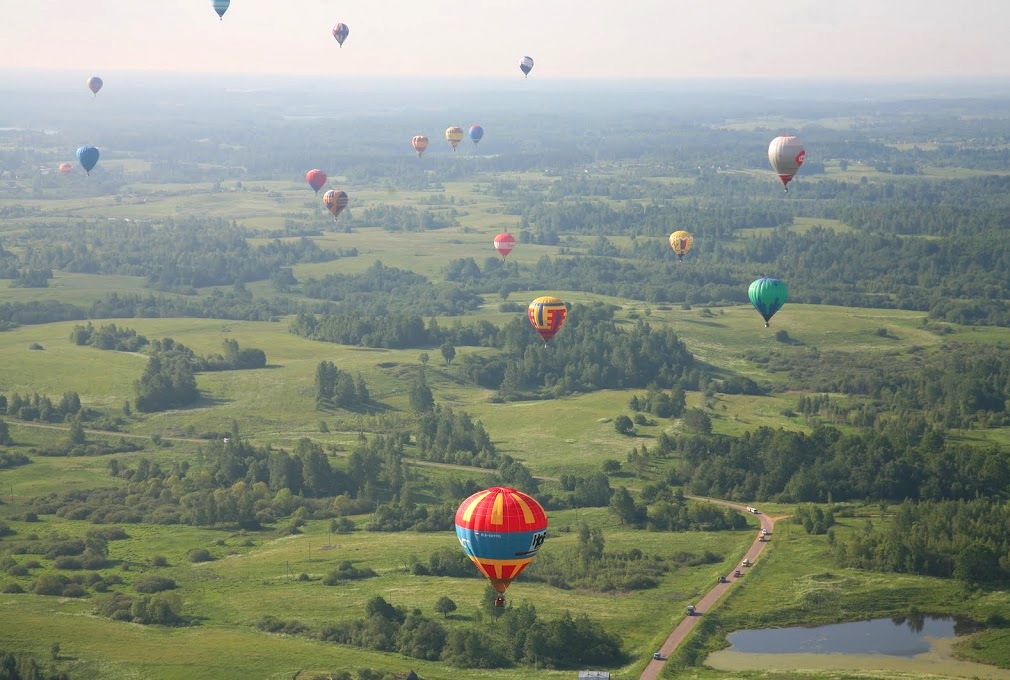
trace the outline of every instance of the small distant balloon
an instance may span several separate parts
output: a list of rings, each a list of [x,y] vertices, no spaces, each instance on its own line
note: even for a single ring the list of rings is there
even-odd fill
[[[502,256],[503,262],[508,254],[514,249],[516,241],[514,237],[511,234],[503,232],[495,236],[493,243],[496,250]]]
[[[454,151],[466,135],[461,127],[451,126],[445,132],[445,137],[452,147]]]
[[[320,189],[327,181],[327,176],[322,170],[316,169],[312,169],[306,175],[306,181],[317,194]]]
[[[348,204],[348,196],[344,191],[331,189],[324,194],[323,202],[326,207],[336,219]]]
[[[59,172],[64,175],[70,174],[72,171],[72,166],[68,163],[61,163],[58,168]]]
[[[524,73],[524,77],[528,77],[528,75],[532,69],[534,65],[534,61],[530,56],[525,56],[519,61],[519,66],[520,70]]]
[[[341,48],[345,40],[349,34],[349,29],[347,25],[343,23],[336,23],[332,29],[331,33]],[[367,35],[366,37],[366,43],[367,41]]]
[[[786,191],[788,192],[788,185],[804,162],[805,156],[805,149],[801,141],[795,136],[779,136],[772,140],[769,146],[768,153],[769,162],[778,176]]]
[[[692,234],[686,231],[679,230],[672,233],[669,237],[669,244],[672,250],[678,255],[678,259],[682,259],[685,254],[692,248],[694,239]]]
[[[475,146],[480,142],[484,134],[483,128],[479,125],[474,124],[469,128],[468,135],[473,142]]]
[[[783,306],[787,299],[788,292],[785,283],[775,278],[762,278],[756,280],[749,285],[748,296],[753,305],[765,320],[765,328],[769,327],[770,318]]]
[[[558,298],[550,296],[542,296],[532,301],[528,307],[528,320],[544,341],[544,348],[561,328],[567,317],[567,307],[563,301]]]
[[[96,97],[98,93],[102,89],[104,82],[99,76],[93,76],[88,79],[87,84],[88,88],[91,90]]]
[[[429,142],[428,138],[423,135],[416,135],[411,139],[411,144],[418,157],[421,157],[428,146]]]
[[[212,2],[213,8],[218,15],[221,20],[223,20],[223,16],[228,9],[230,4],[230,0],[211,0]]]
[[[96,147],[89,145],[85,145],[77,149],[76,155],[81,165],[89,176],[90,170],[94,168],[99,160],[100,152]]]

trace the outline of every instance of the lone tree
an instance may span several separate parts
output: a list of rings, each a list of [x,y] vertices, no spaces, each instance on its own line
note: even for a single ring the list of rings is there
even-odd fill
[[[631,435],[634,431],[634,423],[629,416],[622,414],[615,419],[615,429],[619,434],[626,435]]]
[[[442,356],[447,366],[450,365],[456,355],[456,351],[454,345],[450,342],[447,341],[441,345],[440,350]]]
[[[444,618],[447,618],[448,614],[457,610],[457,604],[447,596],[443,596],[435,603],[435,610],[440,613],[442,613]]]

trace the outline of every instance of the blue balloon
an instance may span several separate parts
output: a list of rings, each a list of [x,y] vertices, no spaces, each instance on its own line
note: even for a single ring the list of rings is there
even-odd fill
[[[474,124],[469,129],[469,136],[476,146],[482,138],[484,134],[484,130],[481,126]]]
[[[222,20],[224,14],[227,10],[230,4],[230,0],[212,0],[212,4],[215,11]]]
[[[94,168],[99,160],[100,152],[96,147],[90,145],[86,145],[77,149],[76,155],[81,165],[86,170],[86,174],[90,174],[90,170]]]

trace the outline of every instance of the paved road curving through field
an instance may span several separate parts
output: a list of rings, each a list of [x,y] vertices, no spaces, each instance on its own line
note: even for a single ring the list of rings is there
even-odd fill
[[[683,620],[673,630],[660,649],[661,659],[650,661],[640,677],[641,680],[657,680],[667,660],[701,619],[700,617],[711,610],[726,591],[738,580],[729,574],[726,582],[717,584],[695,604],[696,616],[684,616]],[[753,564],[769,543],[760,540],[760,532],[741,560],[748,559]],[[747,513],[747,506],[714,499],[689,496],[692,500],[703,501],[732,508]],[[770,517],[764,514],[758,516],[762,528],[771,534],[776,520],[782,517]]]

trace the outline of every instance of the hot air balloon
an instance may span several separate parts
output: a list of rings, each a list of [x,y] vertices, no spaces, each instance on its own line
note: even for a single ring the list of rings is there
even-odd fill
[[[331,33],[341,48],[343,43],[349,34],[349,29],[347,25],[343,23],[338,23],[333,26]]]
[[[548,296],[543,296],[532,301],[528,307],[528,319],[544,341],[544,348],[561,328],[567,316],[567,307],[559,298]]]
[[[479,125],[474,124],[469,128],[468,135],[473,142],[475,146],[479,143],[482,138],[484,134],[483,128]]]
[[[524,56],[519,63],[519,69],[523,72],[525,77],[528,77],[529,72],[533,69],[534,61],[530,56]]]
[[[343,210],[348,205],[348,199],[347,195],[344,191],[331,189],[324,194],[323,203],[336,219]]]
[[[493,602],[496,607],[505,607],[504,594],[513,581],[533,559],[545,541],[548,521],[543,507],[529,495],[508,487],[493,487],[472,495],[462,502],[455,515],[456,534],[466,554],[488,579],[499,594]]]
[[[96,147],[89,145],[85,145],[77,149],[76,155],[80,163],[88,175],[90,174],[90,170],[94,168],[99,160],[100,152]]]
[[[783,305],[787,299],[787,287],[782,281],[772,278],[760,278],[751,283],[748,292],[749,299],[765,320],[765,328],[769,327],[769,320]]]
[[[61,163],[58,168],[59,172],[64,175],[70,174],[72,171],[72,166],[68,163]]]
[[[678,259],[682,259],[685,254],[692,248],[694,239],[692,234],[686,231],[679,230],[672,233],[669,237],[669,245],[678,256]]]
[[[306,180],[310,186],[318,194],[319,189],[327,182],[327,176],[322,170],[316,169],[312,169],[306,175]]]
[[[221,20],[223,20],[223,16],[228,9],[230,4],[230,0],[211,0],[213,7],[215,11],[218,15]]]
[[[454,151],[460,142],[465,137],[465,133],[461,127],[453,126],[446,129],[445,133],[445,137],[452,147]]]
[[[772,140],[769,146],[768,153],[769,161],[774,170],[778,175],[786,191],[788,191],[788,185],[804,161],[805,151],[803,144],[796,136],[779,136]]]
[[[88,79],[87,84],[88,88],[92,91],[95,96],[97,96],[97,93],[102,89],[103,85],[103,80],[97,76],[93,76]]]
[[[511,234],[502,232],[495,237],[493,243],[495,248],[500,255],[501,253],[503,261],[504,261],[507,255],[514,249],[516,241],[514,237]]]
[[[429,142],[428,137],[421,135],[415,135],[411,141],[411,145],[420,158],[428,146]]]

